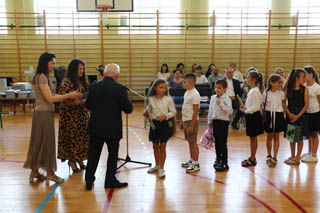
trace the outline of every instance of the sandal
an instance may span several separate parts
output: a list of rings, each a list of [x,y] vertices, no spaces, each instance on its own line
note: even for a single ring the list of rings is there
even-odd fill
[[[43,181],[47,178],[46,177],[38,172],[36,173],[31,172],[29,178],[29,182],[31,183],[33,183],[37,181],[41,182],[39,181]]]
[[[272,159],[272,156],[268,155],[266,158],[266,163],[268,166],[271,161]]]
[[[283,162],[286,163],[291,160],[295,158],[294,157],[290,157],[288,158]]]
[[[243,161],[242,162],[242,166],[244,167],[248,167],[255,166],[257,163],[256,159],[252,160],[250,158],[249,156],[249,158]]]
[[[300,160],[296,159],[297,158],[293,158],[291,159],[286,161],[285,163],[289,165],[299,165],[300,164]]]
[[[275,158],[271,158],[271,159],[268,165],[270,167],[275,167],[277,164],[277,159]]]

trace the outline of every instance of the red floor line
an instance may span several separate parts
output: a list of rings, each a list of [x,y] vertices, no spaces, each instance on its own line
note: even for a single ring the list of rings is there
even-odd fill
[[[114,188],[110,189],[108,193],[107,198],[103,211],[103,213],[107,213],[109,209],[112,198],[113,197],[114,189],[112,189]],[[118,177],[118,176],[120,172],[121,171],[117,171],[116,173],[116,177]]]
[[[251,172],[255,174],[259,177],[265,181],[277,191],[281,194],[286,198],[295,206],[302,212],[307,212],[302,206],[295,201],[292,197],[282,190],[271,181],[263,176],[257,173],[253,170],[249,168],[248,168]],[[140,127],[131,127],[133,128],[142,129],[147,131],[148,130]],[[178,137],[174,137],[181,140],[185,140],[184,138]],[[213,151],[212,149],[211,151]]]
[[[260,204],[262,205],[271,212],[273,213],[277,212],[275,210],[266,203],[252,194],[248,192],[244,191],[242,192],[245,194],[249,197],[256,201]],[[212,179],[205,177],[194,174],[190,174],[186,173],[189,175],[200,178],[205,180],[212,181]],[[226,183],[222,181],[216,180],[214,180],[214,182],[224,185],[226,185]]]
[[[114,189],[110,189],[108,193],[107,198],[103,211],[103,213],[107,213],[109,209],[111,201],[113,195]]]
[[[252,168],[248,168],[252,173],[258,176],[268,183],[270,185],[279,192],[285,197],[294,205],[302,212],[308,212],[299,204],[285,192],[282,190],[272,182],[268,179],[258,173],[255,172]]]

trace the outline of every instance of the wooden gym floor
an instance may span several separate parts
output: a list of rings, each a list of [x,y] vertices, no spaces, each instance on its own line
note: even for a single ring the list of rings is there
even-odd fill
[[[288,142],[282,138],[278,158],[278,165],[274,168],[269,168],[265,163],[266,154],[265,141],[265,135],[259,137],[259,145],[257,155],[257,167],[250,169],[241,167],[241,161],[249,156],[249,141],[243,128],[239,131],[230,129],[228,141],[230,171],[216,174],[212,166],[215,158],[214,150],[207,150],[200,147],[200,161],[201,170],[194,174],[187,174],[180,164],[189,159],[189,152],[187,144],[183,139],[183,132],[179,130],[177,136],[169,141],[167,146],[166,177],[163,181],[155,175],[147,174],[148,167],[137,164],[129,163],[119,170],[118,178],[129,183],[127,188],[112,190],[104,190],[104,177],[106,166],[107,150],[105,145],[96,175],[97,179],[92,191],[85,191],[84,172],[75,174],[69,173],[67,163],[58,162],[58,169],[57,174],[65,179],[64,184],[58,185],[51,183],[48,187],[44,182],[29,184],[28,178],[30,171],[22,168],[28,148],[31,126],[32,113],[30,111],[24,114],[21,107],[18,107],[17,115],[3,115],[4,128],[0,132],[0,212],[120,212],[259,212],[320,212],[320,184],[319,165],[302,163],[297,166],[288,166],[282,161],[289,156],[290,151]],[[134,103],[134,113],[129,116],[129,153],[132,160],[153,162],[153,155],[152,146],[148,139],[148,131],[143,128],[142,103]],[[121,142],[119,157],[125,157],[126,153],[125,138]],[[56,132],[58,128],[58,116],[56,116]],[[205,128],[199,130],[199,138]],[[4,111],[11,110],[5,107]],[[307,148],[305,142],[304,152]]]

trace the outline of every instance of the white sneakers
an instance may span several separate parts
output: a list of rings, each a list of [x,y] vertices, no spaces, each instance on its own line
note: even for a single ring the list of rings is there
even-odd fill
[[[156,167],[153,167],[147,170],[149,171],[146,172],[150,173],[154,173],[158,172],[160,168],[158,166],[154,166]]]
[[[154,167],[153,167],[147,170],[149,171],[146,171],[150,174],[154,173],[159,172],[158,175],[159,178],[161,179],[165,177],[165,171],[164,169],[160,169],[160,167],[156,166]]]
[[[200,166],[199,163],[194,164],[193,162],[192,164],[190,164],[188,168],[186,170],[187,173],[192,173],[200,170]]]
[[[318,161],[317,157],[316,157],[311,154],[303,154],[301,157],[301,161],[307,163],[314,163],[318,162]]]
[[[161,169],[160,168],[158,176],[160,179],[165,177],[165,170]]]

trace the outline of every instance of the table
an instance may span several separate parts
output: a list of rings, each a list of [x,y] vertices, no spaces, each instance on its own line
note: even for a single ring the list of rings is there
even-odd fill
[[[0,97],[0,101],[1,107],[2,108],[3,103],[3,101],[7,101],[11,102],[11,112],[12,110],[15,116],[16,112],[16,105],[18,102],[22,102],[23,106],[23,110],[25,114],[26,111],[25,106],[26,103],[29,103],[30,106],[30,101],[34,101],[35,99],[34,97],[22,98],[8,98]],[[1,111],[3,110],[1,108]]]

